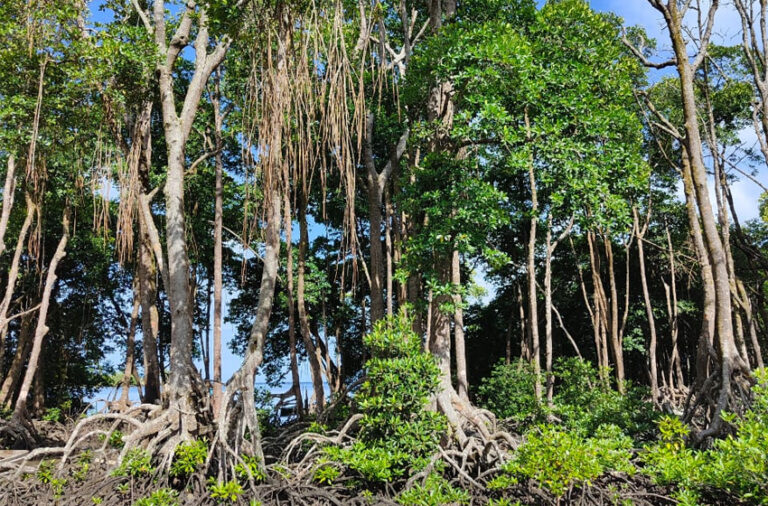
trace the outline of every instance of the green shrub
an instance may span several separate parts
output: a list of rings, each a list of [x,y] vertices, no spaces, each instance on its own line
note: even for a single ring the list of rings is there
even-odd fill
[[[52,422],[60,422],[62,414],[61,409],[57,407],[52,408],[47,408],[41,420]]]
[[[606,387],[597,369],[588,361],[574,357],[558,359],[553,369],[556,385],[553,406],[554,414],[558,416],[566,427],[590,435],[602,424],[618,425],[627,435],[652,430],[656,415],[650,404],[643,401],[644,390],[632,387],[627,381],[625,395]],[[536,423],[544,420],[547,408],[541,403],[536,401],[534,393],[535,377],[532,366],[523,360],[512,364],[497,364],[490,376],[483,379],[477,391],[479,404],[501,418],[522,422]]]
[[[54,476],[54,471],[55,461],[51,460],[43,460],[39,465],[37,471],[36,476],[39,481],[44,484],[49,484],[52,480]]]
[[[210,478],[208,487],[211,497],[219,503],[229,502],[233,503],[237,502],[240,496],[243,492],[243,488],[237,481],[233,480],[225,482],[217,482],[214,478]]]
[[[149,497],[138,499],[134,504],[134,506],[178,506],[178,492],[169,488],[161,488],[152,493]]]
[[[590,435],[602,424],[614,424],[630,435],[653,430],[657,414],[651,405],[643,400],[645,392],[641,389],[632,386],[629,382],[625,382],[626,395],[605,386],[597,369],[589,362],[573,357],[556,360],[553,370],[557,383],[554,399],[555,411],[567,427]]]
[[[171,464],[170,473],[171,476],[188,476],[194,473],[206,460],[208,452],[208,447],[206,439],[200,439],[179,445],[176,449],[172,465]]]
[[[685,442],[690,430],[679,418],[671,416],[664,416],[658,423],[660,441],[647,447],[641,455],[641,459],[644,464],[643,471],[654,479],[656,483],[664,485],[673,484],[678,484],[684,487],[694,486],[697,481],[696,474],[699,468],[704,465],[703,452],[698,452],[686,447]]]
[[[397,502],[405,506],[432,506],[470,504],[470,497],[469,493],[463,490],[452,487],[448,481],[437,473],[431,473],[426,479],[423,485],[417,485],[409,489],[402,492],[397,498]]]
[[[585,439],[576,432],[564,430],[552,425],[543,425],[529,431],[524,442],[515,452],[512,459],[501,468],[501,473],[489,482],[489,489],[504,489],[516,484],[521,478],[534,480],[540,487],[548,490],[559,497],[565,494],[571,487],[587,484],[608,470],[633,473],[635,469],[630,460],[631,456],[632,440],[616,426],[606,425],[599,427],[594,437]]]
[[[109,438],[108,445],[114,448],[122,448],[124,445],[123,436],[125,435],[119,430],[114,430],[109,434]],[[99,434],[99,438],[102,442],[108,437],[104,434]]]
[[[398,315],[382,319],[375,324],[372,332],[364,338],[365,345],[370,349],[372,357],[366,364],[367,378],[355,398],[361,414],[359,439],[353,446],[344,448],[332,447],[325,448],[327,459],[343,464],[370,482],[389,482],[423,469],[437,449],[441,438],[448,426],[443,415],[425,409],[431,397],[438,391],[440,371],[433,356],[422,351],[420,336],[412,331],[411,322],[402,310]]]
[[[119,476],[136,478],[142,476],[149,476],[154,470],[151,463],[151,456],[145,449],[135,448],[128,451],[120,464],[112,473],[115,476]]]
[[[74,470],[72,474],[74,479],[79,482],[84,481],[88,474],[93,457],[92,450],[87,450],[78,455],[78,467]]]
[[[243,454],[241,458],[243,462],[235,465],[235,472],[242,481],[248,481],[250,478],[257,482],[260,482],[265,480],[267,476],[262,467],[260,458],[255,456],[251,456]]]
[[[313,475],[313,480],[320,484],[330,485],[340,476],[341,472],[338,468],[331,464],[323,464],[316,469]]]
[[[703,488],[712,487],[732,493],[747,501],[762,504],[768,504],[768,373],[764,370],[755,372],[757,383],[753,388],[754,400],[750,410],[741,418],[726,413],[723,418],[733,426],[734,433],[722,439],[714,441],[711,450],[697,451],[684,446],[689,429],[676,417],[665,417],[659,423],[660,441],[647,447],[641,456],[644,466],[643,471],[659,484],[676,484],[679,488],[680,498],[696,498]]]
[[[512,420],[516,422],[539,419],[542,415],[541,406],[534,396],[535,375],[531,364],[521,359],[514,363],[508,364],[501,362],[495,366],[490,375],[482,380],[477,390],[478,402],[480,406],[491,411],[500,418]]]

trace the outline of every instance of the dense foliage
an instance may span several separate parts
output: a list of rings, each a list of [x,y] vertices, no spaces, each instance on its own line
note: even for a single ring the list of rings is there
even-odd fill
[[[768,355],[768,91],[765,2],[650,0],[627,20],[585,0],[314,0],[3,0],[0,14],[0,450],[0,502],[156,505],[217,504],[396,502],[404,505],[553,503],[694,504],[715,500],[768,504]],[[641,25],[656,17],[664,23],[655,41]]]

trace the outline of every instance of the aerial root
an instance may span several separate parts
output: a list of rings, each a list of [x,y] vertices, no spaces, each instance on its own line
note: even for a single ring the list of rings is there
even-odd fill
[[[722,412],[729,412],[741,415],[748,409],[752,401],[751,388],[755,381],[750,372],[749,367],[736,357],[725,360],[711,372],[709,376],[703,380],[698,380],[687,394],[682,421],[692,426],[691,441],[696,446],[702,446],[710,439],[719,435],[728,430],[728,424],[723,421]]]

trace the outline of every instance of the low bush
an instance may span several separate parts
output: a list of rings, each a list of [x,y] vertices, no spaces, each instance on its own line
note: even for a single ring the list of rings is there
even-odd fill
[[[162,488],[153,492],[150,496],[139,499],[134,503],[134,506],[178,506],[178,492],[169,488]]]
[[[726,491],[752,503],[768,504],[768,372],[762,370],[755,373],[757,383],[753,388],[753,405],[741,418],[726,413],[723,418],[733,426],[733,433],[723,439],[715,440],[709,450],[697,451],[684,446],[689,430],[678,418],[666,417],[659,422],[660,440],[646,448],[641,456],[644,466],[643,471],[652,477],[655,482],[662,484],[675,484],[679,489],[679,498],[691,503],[698,501],[699,493],[706,488],[714,488]]]
[[[654,429],[654,422],[658,417],[651,404],[644,401],[645,393],[643,389],[634,386],[629,382],[625,382],[625,395],[605,385],[597,368],[588,361],[573,357],[557,360],[553,369],[557,384],[554,400],[556,413],[567,427],[581,431],[585,434],[592,434],[600,425],[607,424],[617,425],[626,434],[633,435]],[[603,376],[609,376],[611,371],[605,370]]]
[[[606,386],[597,369],[590,362],[575,358],[559,359],[552,370],[556,381],[555,395],[553,399],[553,414],[562,420],[564,426],[587,435],[593,433],[600,425],[607,424],[617,425],[626,433],[632,435],[652,430],[656,415],[651,405],[643,400],[645,392],[641,389],[632,386],[628,381],[625,385],[626,393],[622,394]],[[498,363],[489,377],[483,379],[477,390],[479,404],[501,418],[532,424],[544,421],[547,407],[535,399],[534,392],[535,375],[530,364],[520,361],[512,364]]]
[[[154,470],[151,461],[151,457],[148,451],[140,448],[134,448],[127,452],[119,466],[112,471],[112,476],[118,476],[135,478],[143,476],[149,476]]]
[[[470,504],[470,495],[467,491],[453,487],[447,480],[437,473],[432,473],[428,475],[423,484],[414,486],[409,489],[402,492],[397,498],[397,502],[405,506],[433,506]]]
[[[377,321],[373,330],[364,340],[373,357],[366,363],[367,379],[354,399],[362,415],[357,443],[348,447],[327,447],[324,452],[328,461],[338,462],[371,483],[389,482],[422,470],[436,451],[441,438],[447,428],[445,417],[425,408],[439,387],[439,369],[433,357],[422,351],[421,338],[411,330],[411,322],[403,311],[396,315]]]
[[[534,394],[535,380],[535,375],[531,364],[521,359],[511,364],[505,364],[503,361],[496,365],[488,377],[483,379],[477,390],[478,405],[489,410],[499,417],[517,422],[542,420],[542,406],[536,399]]]
[[[208,454],[208,445],[206,439],[199,439],[194,441],[181,444],[176,448],[174,458],[170,468],[170,475],[175,477],[182,476],[188,476],[196,472],[201,465],[205,462]]]
[[[530,479],[556,496],[561,497],[574,486],[589,485],[591,481],[608,471],[617,471],[634,474],[635,468],[631,461],[632,440],[615,425],[603,425],[598,428],[593,438],[584,438],[578,432],[565,430],[553,425],[542,425],[531,430],[526,434],[525,441],[514,453],[512,459],[501,468],[501,473],[489,482],[489,489],[505,489],[517,484],[522,479]]]

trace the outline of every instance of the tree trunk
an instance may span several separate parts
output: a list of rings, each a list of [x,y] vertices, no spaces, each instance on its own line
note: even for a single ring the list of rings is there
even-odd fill
[[[130,322],[126,339],[126,356],[124,370],[121,385],[121,394],[120,399],[116,402],[121,410],[129,407],[130,403],[129,395],[131,383],[135,370],[135,335],[140,306],[140,286],[138,278],[134,276],[133,285],[133,304]]]
[[[15,156],[11,153],[8,158],[7,165],[7,170],[3,194],[2,212],[0,215],[0,255],[6,250],[5,241],[5,235],[13,204],[16,184]]]
[[[170,371],[167,390],[171,407],[179,412],[181,437],[185,438],[197,432],[195,389],[199,391],[200,377],[192,359],[194,331],[193,324],[194,307],[190,287],[190,268],[186,238],[185,208],[184,203],[185,148],[204,89],[212,73],[223,60],[231,42],[230,37],[223,37],[209,53],[210,43],[207,12],[193,2],[188,3],[179,20],[170,42],[167,38],[165,4],[164,0],[156,0],[153,4],[154,27],[151,31],[159,51],[157,74],[167,154],[167,171],[165,189],[166,246],[168,271],[166,288],[171,314]],[[179,113],[177,103],[174,68],[176,61],[189,42],[192,29],[196,23],[196,34],[194,39],[195,55],[194,69],[189,80]]]
[[[227,383],[219,410],[215,417],[218,421],[217,436],[221,441],[230,442],[238,438],[238,432],[244,429],[250,433],[250,442],[252,454],[263,459],[261,447],[258,420],[255,408],[254,387],[255,373],[263,360],[264,344],[268,330],[278,275],[280,247],[281,198],[274,176],[270,185],[266,189],[265,216],[266,223],[263,267],[255,318],[250,334],[246,356],[241,366]],[[232,408],[235,402],[240,403],[241,421],[237,423],[227,417],[233,413]]]
[[[648,219],[641,229],[637,208],[633,207],[634,228],[637,236],[638,255],[640,275],[647,320],[650,334],[648,348],[649,377],[650,381],[651,393],[654,404],[659,403],[658,371],[657,368],[657,338],[655,320],[647,282],[644,248],[644,237],[648,227]]]
[[[56,270],[60,261],[66,254],[66,246],[69,239],[69,210],[66,209],[62,220],[63,228],[63,233],[49,265],[43,290],[37,325],[34,336],[30,355],[24,377],[21,384],[19,395],[17,399],[13,414],[14,419],[21,420],[26,420],[28,415],[27,410],[28,397],[33,380],[38,367],[38,363],[43,344],[43,340],[49,329],[46,324],[46,320],[52,292],[57,279]]]
[[[292,214],[290,200],[290,191],[285,191],[283,196],[284,204],[284,223],[286,242],[287,285],[286,290],[289,320],[289,342],[290,364],[292,383],[292,391],[295,398],[297,414],[299,417],[303,417],[304,409],[302,402],[302,396],[298,364],[296,343],[295,306],[293,291],[294,287],[293,256],[292,231]]]
[[[466,401],[469,401],[468,392],[467,363],[466,358],[462,298],[457,291],[453,296],[454,310],[454,336],[456,363],[457,387],[457,392],[460,397]],[[452,277],[451,281],[455,291],[459,290],[461,286],[460,259],[458,250],[454,249],[452,256]]]
[[[552,244],[552,218],[550,213],[547,218],[547,229],[545,241],[546,254],[544,280],[545,314],[545,362],[546,384],[546,398],[548,407],[552,408],[554,389],[554,377],[552,373],[553,359],[553,337],[552,314],[552,268],[551,264],[553,251]]]
[[[145,219],[140,217],[139,271],[143,358],[144,364],[144,403],[156,403],[160,398],[160,370],[157,340],[159,332],[159,315],[156,303],[157,297],[157,288],[156,283],[157,271]]]
[[[220,73],[216,72],[215,93],[212,100],[214,114],[215,160],[215,201],[214,224],[214,289],[213,354],[213,404],[214,416],[219,413],[222,395],[223,394],[221,373],[222,333],[223,247],[223,159],[221,153],[223,149],[222,131],[223,127],[223,120],[220,108]]]
[[[616,372],[617,386],[619,393],[625,393],[624,382],[625,377],[623,357],[623,348],[621,340],[619,325],[618,295],[615,274],[615,265],[611,238],[604,235],[603,237],[606,256],[606,261],[608,265],[608,270],[610,294],[610,326],[611,346],[613,350]]]
[[[11,319],[8,317],[8,313],[18,277],[20,261],[24,248],[24,244],[36,212],[37,208],[30,196],[26,193],[26,216],[18,236],[8,275],[6,287],[2,301],[0,303],[0,357],[4,356],[8,325]]]
[[[25,313],[21,318],[21,322],[16,350],[13,359],[0,389],[0,407],[7,409],[11,407],[14,403],[18,389],[22,376],[23,369],[29,355],[32,346],[33,338],[33,313]]]
[[[595,337],[598,359],[598,365],[601,378],[606,385],[609,383],[609,379],[605,373],[610,364],[608,353],[608,343],[607,339],[608,325],[608,314],[601,274],[600,261],[595,244],[595,236],[594,232],[588,231],[587,237],[590,255],[590,263],[593,286],[594,326]]]
[[[370,244],[370,264],[371,262],[370,275],[371,280],[370,287],[370,312],[372,324],[384,317],[384,298],[382,282],[384,275],[384,269],[383,250],[381,238],[381,232],[382,214],[381,212],[382,200],[381,196],[383,189],[378,187],[378,178],[374,179],[370,177],[368,179],[369,188],[368,192],[369,214],[370,232],[369,236]]]
[[[318,414],[324,409],[325,400],[322,373],[318,349],[313,342],[306,308],[305,295],[305,283],[306,259],[309,241],[306,214],[308,203],[307,188],[303,188],[301,195],[301,202],[298,211],[300,230],[299,255],[298,262],[297,303],[301,332],[309,362],[314,392],[315,402],[314,412]]]
[[[385,192],[385,237],[386,259],[386,307],[388,316],[393,316],[393,301],[394,297],[393,280],[393,255],[392,232],[393,211],[388,192]]]
[[[716,320],[720,382],[719,393],[707,429],[696,434],[694,438],[697,443],[720,432],[723,424],[721,413],[726,410],[733,400],[732,382],[735,375],[748,374],[748,368],[741,358],[734,339],[731,300],[730,282],[725,251],[709,197],[706,167],[704,161],[693,77],[696,65],[691,64],[688,53],[688,48],[683,36],[682,17],[676,2],[672,1],[661,9],[666,21],[676,59],[676,64],[680,80],[683,114],[685,121],[685,135],[683,142],[688,160],[693,188],[702,223],[703,234],[714,277]],[[713,22],[715,10],[718,6],[718,0],[713,0],[708,15],[708,27]],[[703,52],[695,61],[700,63],[704,56]],[[701,50],[706,51],[706,37]]]
[[[554,390],[554,377],[552,373],[553,359],[553,332],[552,315],[553,311],[552,294],[552,256],[560,241],[570,234],[572,228],[574,223],[574,216],[572,216],[568,224],[558,237],[553,242],[552,237],[552,217],[550,213],[547,219],[546,247],[545,276],[544,284],[545,306],[545,341],[546,385],[547,405],[552,408],[552,402]],[[577,347],[576,352],[580,355]],[[564,332],[567,333],[563,327]]]
[[[528,240],[527,255],[528,321],[531,340],[531,354],[535,378],[534,389],[535,398],[540,402],[542,395],[542,386],[540,380],[541,367],[540,360],[540,343],[538,323],[537,297],[535,263],[536,236],[538,217],[538,200],[533,156],[531,152],[528,162],[528,172],[531,197],[531,217]],[[527,108],[525,114],[526,137],[530,143],[532,137]]]

